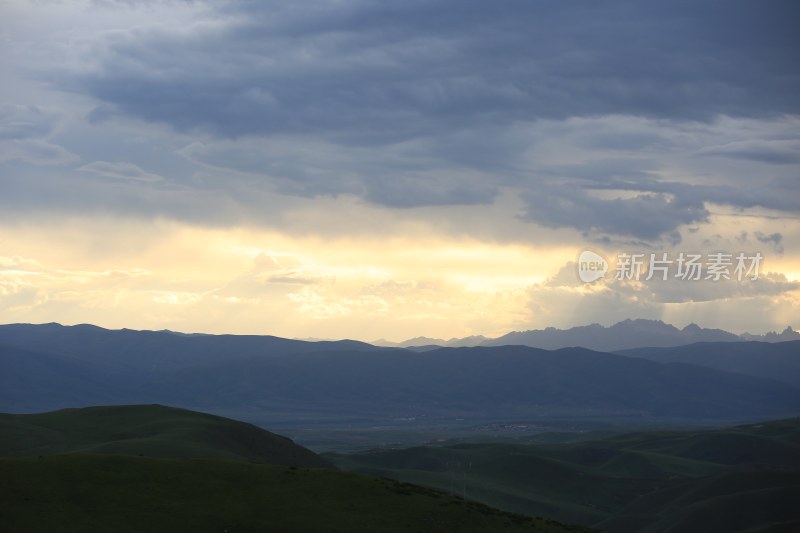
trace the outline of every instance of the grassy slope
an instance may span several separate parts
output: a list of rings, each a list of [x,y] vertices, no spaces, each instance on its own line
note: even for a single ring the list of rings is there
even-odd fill
[[[523,531],[556,532],[583,530],[543,520],[513,515],[416,486],[327,469],[300,469],[231,461],[185,460],[73,454],[49,457],[0,460],[0,499],[4,507],[0,529],[17,532],[36,531],[144,531],[237,531]]]
[[[800,527],[792,501],[800,489],[800,420],[792,419],[711,432],[642,432],[593,442],[553,446],[545,445],[476,444],[327,456],[340,467],[451,490],[497,507],[621,531],[676,529],[686,531],[692,530],[692,525],[714,531],[734,531],[738,528],[755,527],[774,522],[776,527]],[[729,507],[727,518],[716,515]],[[772,501],[768,507],[754,502]]]
[[[156,405],[134,405],[63,410],[35,415],[0,415],[0,531],[362,531],[526,531],[555,532],[584,530],[550,521],[511,514],[421,487],[324,468],[329,463],[285,438],[244,423],[211,415]]]
[[[318,456],[286,438],[269,432],[252,425],[208,414],[156,405],[134,405],[60,410],[47,413],[27,415],[0,414],[0,456],[43,455],[74,452],[83,453],[118,454],[167,458],[204,458],[237,459],[271,464],[322,467],[328,464]]]

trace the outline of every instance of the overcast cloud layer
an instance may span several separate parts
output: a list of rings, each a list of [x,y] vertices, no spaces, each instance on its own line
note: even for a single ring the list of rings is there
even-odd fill
[[[186,2],[157,1],[0,2],[3,80],[0,86],[0,222],[8,232],[18,225],[85,217],[170,222],[208,228],[246,227],[286,235],[320,235],[330,239],[429,238],[528,246],[543,250],[552,246],[593,247],[611,256],[622,248],[661,249],[731,247],[763,250],[786,280],[758,293],[767,302],[797,291],[800,196],[800,44],[796,29],[800,6],[796,1],[647,1],[579,2],[438,0],[389,2],[363,0]],[[517,289],[535,300],[513,324],[524,324],[551,298],[564,299],[543,286],[522,284]],[[664,316],[664,305],[695,301],[673,284],[633,300],[659,302],[656,315]],[[556,274],[563,262],[531,275],[538,282]],[[625,307],[621,315],[649,314],[646,308]],[[724,292],[699,301],[730,299]],[[0,256],[13,257],[18,251],[0,249]],[[600,296],[582,291],[579,300]]]

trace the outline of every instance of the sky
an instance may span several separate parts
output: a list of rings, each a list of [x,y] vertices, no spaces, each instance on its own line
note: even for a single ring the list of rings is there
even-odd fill
[[[755,333],[800,326],[800,44],[796,28],[800,7],[794,0],[558,1],[380,0],[226,1],[0,0],[0,323],[91,323],[110,328],[163,329],[191,332],[267,334],[300,338],[404,339],[419,336],[449,338],[643,318]],[[652,257],[671,261],[665,274],[617,279],[623,255],[643,254],[646,274]],[[589,250],[606,261],[606,276],[588,284],[579,278],[579,256]],[[677,268],[680,255],[701,255],[702,279],[682,279]],[[736,276],[737,255],[761,258],[757,276]],[[730,255],[726,278],[706,279],[714,254]]]

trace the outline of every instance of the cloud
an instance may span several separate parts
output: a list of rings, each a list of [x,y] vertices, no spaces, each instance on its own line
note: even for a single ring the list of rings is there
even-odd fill
[[[254,258],[252,268],[240,274],[220,288],[210,292],[216,296],[244,299],[271,298],[284,298],[299,286],[312,285],[332,282],[331,278],[314,271],[301,263],[296,257],[284,255],[280,256],[270,255],[261,253]]]
[[[137,182],[159,182],[165,179],[161,176],[147,172],[136,165],[128,162],[117,162],[117,163],[102,161],[95,161],[78,168],[80,170],[96,174],[104,177]]]
[[[791,314],[786,311],[800,307],[800,281],[789,281],[784,274],[762,271],[758,281],[710,280],[689,281],[670,277],[665,281],[657,276],[646,282],[644,273],[639,280],[615,280],[616,257],[607,257],[611,262],[611,270],[605,279],[591,284],[583,284],[579,281],[575,263],[568,262],[553,276],[529,289],[529,308],[532,314],[531,327],[566,327],[594,323],[609,325],[627,318],[661,319],[680,325],[697,322],[707,327],[721,327],[740,332],[747,329],[764,330],[764,325],[770,323],[792,322]],[[767,312],[768,316],[758,316],[758,309]],[[780,308],[779,318],[774,312]]]
[[[710,222],[711,211],[719,206],[729,206],[739,210],[763,208],[791,213],[800,211],[795,178],[800,167],[796,164],[775,165],[756,157],[731,163],[730,158],[704,158],[698,162],[698,147],[721,146],[761,146],[756,140],[762,137],[764,145],[790,146],[799,142],[800,126],[796,118],[767,121],[724,117],[709,123],[663,121],[617,115],[608,117],[574,118],[562,121],[537,121],[525,131],[531,142],[530,149],[520,155],[516,165],[528,167],[535,178],[519,179],[515,182],[526,205],[521,217],[546,227],[569,227],[593,238],[608,235],[649,241],[666,240],[673,243],[683,229]]]
[[[42,139],[51,135],[61,120],[60,113],[51,108],[44,108],[39,106],[4,103],[0,107],[0,140]]]
[[[7,103],[0,105],[0,161],[19,161],[40,165],[65,165],[79,161],[79,157],[63,147],[50,141],[62,119],[61,113],[54,109],[31,105],[21,105]]]
[[[769,140],[753,139],[744,141],[737,141],[718,146],[706,147],[697,151],[698,155],[727,157],[738,159],[752,160],[771,164],[784,165],[800,163],[800,141],[794,140]]]
[[[37,139],[24,139],[16,140],[0,141],[0,161],[19,161],[36,165],[66,165],[78,162],[80,159],[77,155],[56,144]]]
[[[655,118],[708,120],[718,115],[760,116],[799,112],[797,80],[791,76],[799,46],[789,22],[799,11],[792,1],[774,2],[769,9],[748,2],[670,3],[620,1],[598,5],[513,1],[490,7],[476,0],[438,0],[390,5],[378,1],[310,2],[295,8],[276,1],[222,4],[210,19],[184,27],[159,27],[106,34],[94,49],[94,68],[57,75],[54,81],[89,94],[123,114],[185,130],[196,129],[231,138],[252,134],[321,134],[360,144],[384,143],[440,133],[479,123],[624,113]]]
[[[702,201],[684,197],[678,198],[671,198],[662,193],[652,194],[640,194],[632,198],[607,200],[595,198],[583,190],[563,188],[553,191],[541,190],[524,194],[523,198],[527,201],[528,207],[523,217],[544,226],[555,227],[572,227],[584,231],[587,235],[598,233],[624,235],[654,240],[682,225],[707,221],[709,213],[704,207]]]
[[[482,172],[468,168],[451,168],[444,162],[414,145],[406,144],[388,146],[379,150],[353,146],[342,146],[316,139],[296,139],[284,137],[254,138],[234,141],[224,140],[191,143],[177,152],[192,162],[214,169],[230,184],[232,178],[248,185],[272,190],[278,193],[309,198],[347,194],[361,197],[376,204],[393,207],[411,207],[445,205],[467,205],[491,203],[498,191],[497,186],[490,183],[491,177]]]
[[[204,224],[252,224],[292,230],[296,212],[332,199],[405,211],[387,216],[462,232],[461,225],[492,239],[507,239],[509,225],[519,234],[540,235],[557,228],[597,241],[628,240],[675,243],[692,227],[708,225],[714,209],[800,211],[796,193],[800,131],[797,78],[791,75],[798,44],[788,20],[799,8],[781,0],[767,9],[750,3],[642,2],[620,0],[602,5],[512,1],[491,8],[475,0],[411,1],[398,6],[370,0],[338,2],[311,1],[292,6],[282,2],[99,4],[97,18],[68,18],[65,28],[30,52],[18,43],[15,54],[39,60],[23,72],[47,83],[48,95],[83,107],[54,135],[59,114],[40,106],[8,107],[5,135],[16,136],[1,154],[7,161],[68,164],[80,158],[91,163],[61,174],[42,169],[8,175],[5,203],[30,211],[112,211],[145,218],[162,216]],[[434,209],[460,207],[491,218],[470,222],[466,213],[455,223]],[[59,27],[54,8],[46,27]],[[57,151],[62,138],[71,153]],[[112,178],[102,183],[87,172]],[[520,232],[519,220],[531,228]]]
[[[775,232],[768,235],[757,231],[755,234],[756,239],[760,242],[771,245],[774,251],[780,254],[784,253],[784,248],[782,244],[783,236],[779,233]]]

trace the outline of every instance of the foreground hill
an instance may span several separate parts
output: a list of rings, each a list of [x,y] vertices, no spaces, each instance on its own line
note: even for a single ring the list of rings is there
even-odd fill
[[[71,453],[127,455],[163,458],[202,458],[235,459],[283,466],[326,467],[327,463],[317,455],[286,438],[246,423],[212,415],[157,405],[132,405],[124,406],[66,409],[48,413],[20,415],[0,414],[0,456],[6,457]]]
[[[800,388],[774,380],[685,364],[665,363],[577,348],[549,351],[520,346],[437,349],[420,353],[397,349],[382,349],[349,341],[318,343],[271,338],[228,336],[185,336],[162,332],[110,331],[88,326],[0,326],[0,409],[19,413],[82,405],[158,403],[233,414],[244,419],[251,413],[279,414],[292,419],[321,415],[331,419],[351,417],[434,419],[438,418],[605,417],[656,417],[726,419],[785,417],[800,412]]]
[[[509,443],[422,447],[399,450],[378,450],[347,455],[328,455],[330,459],[342,468],[426,485],[452,491],[500,508],[558,519],[567,519],[614,532],[655,531],[798,531],[800,527],[796,504],[800,499],[800,419],[790,419],[721,430],[696,432],[656,431],[629,434],[593,442],[556,445],[538,445]]]
[[[0,499],[2,503],[0,530],[17,532],[154,531],[368,531],[516,531],[561,533],[586,529],[501,511],[419,486],[324,468],[305,468],[328,464],[319,457],[284,438],[243,423],[214,416],[160,406],[123,406],[74,409],[34,415],[0,415]]]
[[[231,461],[185,460],[164,460],[119,456],[64,455],[34,459],[0,459],[0,498],[3,502],[3,529],[16,532],[81,532],[92,531],[163,532],[350,531],[357,532],[408,531],[495,531],[557,533],[586,529],[503,512],[417,486],[326,469],[297,469]]]

